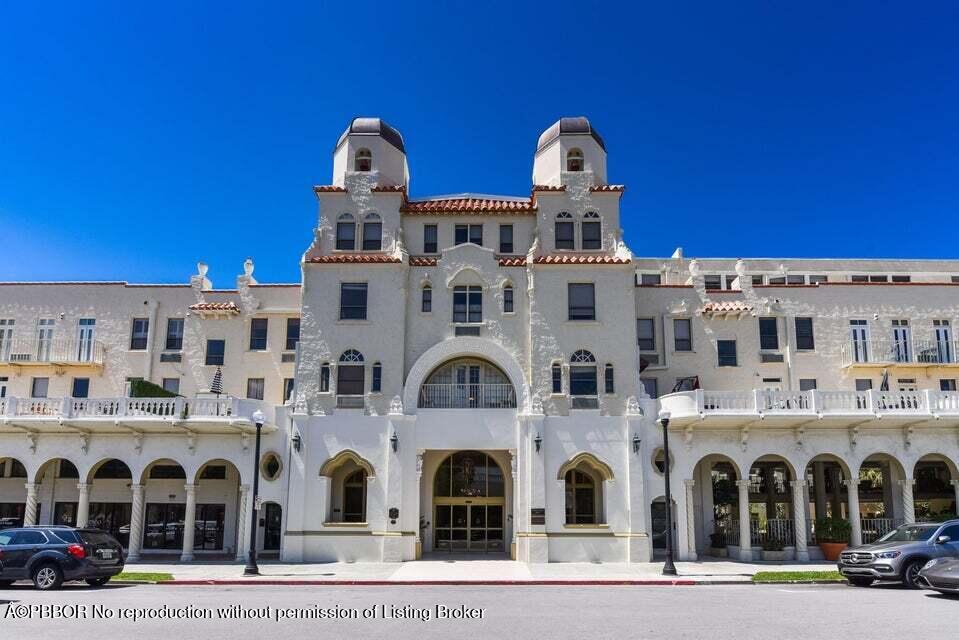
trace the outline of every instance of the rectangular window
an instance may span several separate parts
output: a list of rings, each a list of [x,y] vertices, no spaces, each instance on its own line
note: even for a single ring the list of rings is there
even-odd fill
[[[421,311],[424,313],[430,313],[432,309],[432,287],[423,287],[421,294]]]
[[[734,340],[717,340],[718,360],[718,366],[737,366],[736,341]]]
[[[46,377],[37,377],[32,379],[31,386],[31,398],[46,398],[48,395],[48,391],[49,379]]]
[[[568,283],[568,319],[572,321],[577,320],[595,320],[596,316],[595,311],[594,283]]]
[[[738,277],[737,275],[725,275],[725,288],[728,290],[733,290],[735,286],[736,281]]]
[[[249,378],[247,381],[247,393],[246,397],[249,399],[260,400],[264,400],[264,392],[265,382],[264,378]]]
[[[382,365],[378,362],[373,364],[371,371],[371,393],[380,393],[382,388]]]
[[[768,281],[770,285],[782,285],[786,284],[786,276],[770,276]]]
[[[722,276],[717,274],[712,274],[710,275],[705,275],[704,280],[705,288],[708,290],[722,290]]]
[[[71,397],[76,398],[89,398],[89,390],[90,382],[89,378],[74,378],[72,384]]]
[[[148,342],[149,318],[134,318],[132,322],[132,326],[130,346],[130,350],[146,350]]]
[[[505,254],[510,254],[514,252],[513,235],[513,224],[501,224],[499,227],[499,244],[500,242],[499,252]]]
[[[295,378],[284,378],[283,385],[283,403],[286,404],[291,398],[293,394]]]
[[[805,285],[805,276],[800,274],[796,275],[787,275],[787,284],[792,285]]]
[[[688,352],[692,351],[691,330],[691,320],[687,318],[677,318],[673,320],[674,330],[674,347],[675,351],[679,351]]]
[[[362,396],[364,393],[364,369],[363,365],[341,365],[337,369],[337,395],[343,395]]]
[[[574,224],[572,220],[563,220],[555,222],[555,244],[557,250],[570,250],[574,249]]]
[[[367,283],[341,283],[340,308],[340,319],[364,320],[367,319]]]
[[[300,318],[287,318],[286,335],[286,341],[285,348],[287,351],[291,351],[295,350],[300,337]]]
[[[645,286],[653,286],[661,284],[661,274],[657,273],[645,273],[639,275],[640,281],[640,285]]]
[[[658,398],[658,380],[654,378],[642,378],[641,382],[646,393],[650,398]]]
[[[483,225],[479,224],[456,224],[454,231],[454,244],[457,245],[471,243],[479,246],[483,246]]]
[[[597,396],[596,366],[570,366],[570,394],[573,396]]]
[[[329,363],[325,363],[321,365],[320,376],[320,392],[327,393],[330,391],[330,387],[331,369]]]
[[[178,351],[182,350],[184,330],[184,318],[168,318],[165,349],[169,351]]]
[[[207,342],[205,365],[216,365],[220,366],[224,364],[225,350],[225,340],[219,339],[209,339]]]
[[[560,364],[554,363],[551,368],[551,372],[552,394],[562,394],[562,369]]]
[[[800,391],[809,391],[817,389],[817,379],[800,379],[799,382]]]
[[[872,389],[872,379],[855,379],[855,387],[856,391],[867,391]]]
[[[601,227],[601,222],[597,221],[586,221],[582,222],[582,246],[583,250],[599,250],[602,248]]]
[[[503,293],[504,294],[503,301],[503,309],[504,313],[514,313],[513,287],[505,287]]]
[[[614,367],[608,364],[604,369],[604,392],[607,394],[614,394],[615,390]]]
[[[814,284],[819,283],[828,282],[828,275],[809,275],[808,280],[810,284]]]
[[[436,224],[424,224],[423,248],[424,252],[429,254],[438,252],[438,228]]]
[[[180,382],[180,378],[162,378],[162,385],[163,389],[171,393],[175,394],[179,394]]]
[[[891,281],[895,283],[906,283],[911,282],[911,275],[891,275]]]
[[[338,222],[336,226],[336,250],[340,250],[351,251],[355,249],[355,239],[356,227],[351,217],[349,222]]]
[[[267,346],[268,322],[268,318],[251,318],[249,350],[266,350]]]
[[[363,223],[362,235],[363,233],[362,244],[362,249],[368,251],[382,250],[382,223],[367,221]]]
[[[644,351],[651,352],[656,350],[655,331],[654,319],[650,318],[639,318],[637,322],[638,343],[640,351]]]
[[[754,275],[751,277],[752,285],[755,286],[762,286],[764,283],[764,275]]]
[[[778,350],[779,346],[778,341],[778,325],[776,317],[759,317],[760,349],[765,350]]]
[[[796,344],[797,350],[814,350],[815,346],[813,326],[813,319],[810,317],[795,317]]]
[[[956,391],[957,389],[956,379],[940,379],[940,391]]]
[[[458,323],[477,323],[482,322],[482,288],[478,286],[454,286],[453,307],[453,322]]]

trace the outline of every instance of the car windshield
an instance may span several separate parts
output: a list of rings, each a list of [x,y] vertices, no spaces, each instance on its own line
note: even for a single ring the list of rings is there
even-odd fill
[[[890,532],[878,540],[877,543],[892,542],[907,542],[928,541],[938,529],[938,525],[910,525],[900,527]]]
[[[4,546],[9,544],[14,534],[5,532],[0,534],[0,546]]]

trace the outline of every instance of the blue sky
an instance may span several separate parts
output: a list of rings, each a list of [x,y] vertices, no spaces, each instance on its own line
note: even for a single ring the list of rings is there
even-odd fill
[[[3,239],[0,280],[119,279],[141,282],[186,282],[197,260],[207,260],[215,284],[230,285],[247,255],[255,258],[259,281],[298,281],[298,258],[309,242],[318,211],[310,186],[330,182],[332,144],[353,115],[380,115],[403,132],[409,155],[412,196],[468,191],[522,195],[529,192],[533,148],[538,134],[561,115],[588,115],[608,143],[610,181],[628,184],[622,211],[627,240],[636,254],[662,256],[683,245],[687,255],[766,256],[959,257],[956,229],[959,187],[959,4],[852,2],[629,3],[618,6],[589,3],[303,3],[283,2],[51,3],[0,6],[0,227]]]

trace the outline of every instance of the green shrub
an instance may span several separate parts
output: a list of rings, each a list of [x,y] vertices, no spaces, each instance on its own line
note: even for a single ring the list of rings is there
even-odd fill
[[[836,543],[848,543],[850,539],[851,529],[851,525],[847,520],[840,518],[832,517],[830,518],[820,518],[816,520],[816,526],[815,533],[817,542]]]

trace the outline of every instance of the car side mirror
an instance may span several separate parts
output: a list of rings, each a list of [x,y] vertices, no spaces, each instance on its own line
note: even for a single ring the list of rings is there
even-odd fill
[[[946,535],[941,535],[936,539],[937,544],[945,544],[951,541],[951,537]]]

